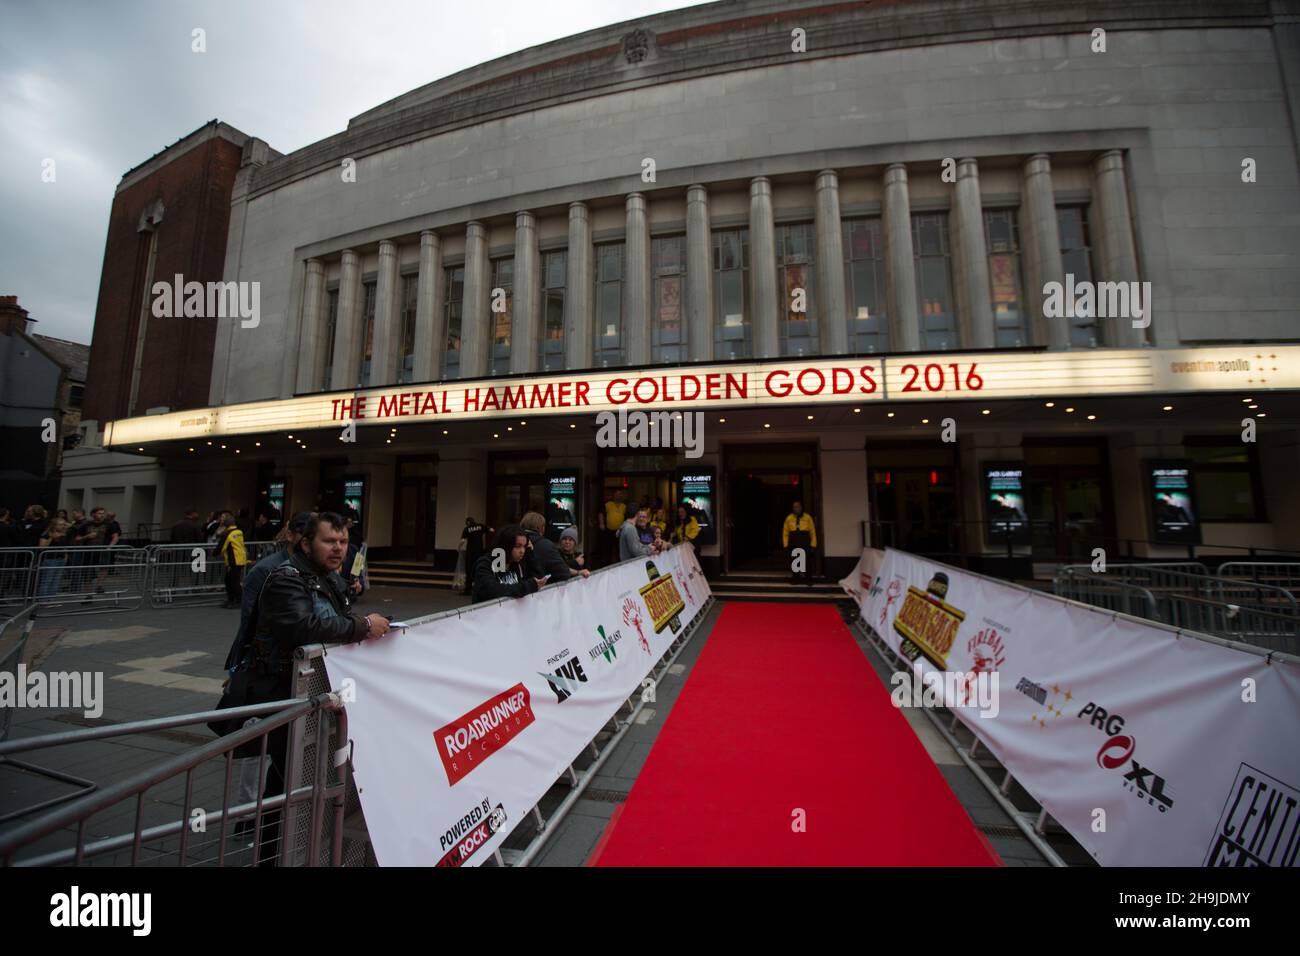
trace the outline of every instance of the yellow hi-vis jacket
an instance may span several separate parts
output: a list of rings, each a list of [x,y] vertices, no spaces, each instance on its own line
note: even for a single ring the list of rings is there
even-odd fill
[[[246,551],[242,531],[236,527],[229,530],[222,542],[220,550],[228,566],[237,566],[242,567],[246,565],[247,561]]]
[[[810,533],[809,543],[811,547],[817,547],[817,540],[815,526],[812,517],[805,512],[797,520],[793,513],[787,516],[783,526],[782,533],[783,547],[789,548],[789,536],[791,532],[800,531]]]
[[[672,532],[670,540],[674,543],[680,543],[684,540],[693,542],[698,536],[700,532],[698,521],[694,516],[690,516],[684,524],[679,524]]]

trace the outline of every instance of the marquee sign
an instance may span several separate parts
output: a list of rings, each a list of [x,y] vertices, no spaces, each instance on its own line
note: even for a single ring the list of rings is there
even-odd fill
[[[1179,349],[1112,349],[1034,352],[951,353],[797,361],[786,358],[754,363],[569,373],[522,378],[482,379],[327,393],[118,420],[105,426],[105,447],[221,436],[377,424],[391,425],[529,416],[587,414],[640,406],[662,411],[944,399],[984,399],[1248,390],[1300,389],[1300,346],[1183,348]]]

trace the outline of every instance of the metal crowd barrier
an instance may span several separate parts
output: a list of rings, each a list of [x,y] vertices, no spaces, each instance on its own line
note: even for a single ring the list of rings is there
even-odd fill
[[[1119,611],[1105,600],[1123,587],[1146,591],[1154,603],[1138,602],[1130,613],[1171,626],[1265,648],[1293,653],[1300,649],[1300,609],[1293,594],[1280,587],[1191,571],[1201,565],[1109,565],[1105,573],[1094,573],[1089,565],[1060,567],[1053,581],[1053,593]]]
[[[1066,867],[1066,863],[1046,839],[1050,829],[1054,835],[1069,836],[1063,828],[1054,827],[1048,811],[1021,786],[1024,796],[1033,801],[1037,809],[1024,810],[1013,801],[1013,784],[1017,783],[1012,773],[950,709],[950,719],[942,718],[937,709],[921,708],[923,714],[1022,833],[1052,867]],[[1147,619],[1154,626],[1194,639],[1269,658],[1280,649],[1293,661],[1297,647],[1266,650],[1241,644],[1241,638],[1231,638],[1208,631],[1183,630],[1181,625],[1156,617]],[[897,654],[882,635],[859,614],[855,616],[853,625],[885,662],[897,670],[910,670],[912,663]],[[1102,578],[1102,574],[1092,572],[1090,564],[1058,569],[1052,597],[1071,603],[1081,603],[1054,588],[1074,586],[1074,582],[1087,577]],[[1136,593],[1147,589],[1141,585],[1127,580],[1111,580],[1108,585],[1115,590],[1089,592],[1108,600],[1118,592],[1128,590],[1135,593],[1129,599],[1137,607],[1151,607]],[[968,575],[1004,587],[1035,595],[1044,593],[1021,585],[969,571],[962,571]],[[1139,619],[1146,615],[1131,615],[1120,609],[1085,601],[1083,603]],[[997,783],[990,774],[1001,772],[1003,778]],[[970,738],[966,743],[958,735],[962,731]],[[1158,609],[1160,614],[1159,596],[1152,594]],[[1108,564],[1107,574],[1117,566]]]
[[[146,549],[119,546],[51,547],[39,549],[35,576],[33,598],[42,616],[108,611],[134,610],[142,606],[146,587],[147,559]]]
[[[152,545],[148,547],[149,579],[148,593],[151,607],[160,608],[199,605],[224,600],[226,566],[217,544],[203,544],[174,544]],[[257,541],[245,543],[247,558],[246,570],[277,547],[273,541]]]
[[[28,548],[0,548],[0,608],[21,608],[27,604],[33,592],[33,577],[36,560],[36,550]]]
[[[12,768],[21,772],[69,784],[76,789],[15,811],[7,809],[0,816],[0,823],[57,805],[96,789],[96,784],[82,778],[0,755],[0,768]],[[12,617],[0,622],[0,673],[16,675],[31,633],[35,625],[35,605],[29,604]],[[0,711],[0,745],[8,739],[16,707],[2,707]]]
[[[78,865],[252,865],[271,852],[279,865],[359,866],[375,863],[351,770],[351,750],[342,698],[330,690],[323,659],[328,648],[318,645],[296,649],[291,700],[78,730],[12,742],[0,741],[0,762],[13,754],[90,741],[157,733],[213,720],[259,718],[257,723],[188,751],[11,829],[0,829],[0,864],[25,866]],[[521,821],[494,856],[496,864],[525,866],[537,855],[634,722],[647,701],[639,688],[626,702],[627,716],[616,715],[562,774],[545,797]],[[285,774],[287,796],[265,797],[262,786],[250,785],[257,798],[239,802],[232,787],[238,773],[263,780],[271,732],[287,727]],[[711,596],[691,623],[681,631],[647,676],[661,680],[708,616],[715,600]],[[257,844],[265,814],[282,811],[279,844],[262,853]],[[502,599],[416,618],[414,624],[467,614],[511,599]],[[235,749],[250,745],[257,756],[235,757]],[[202,810],[202,828],[195,830],[195,810]],[[48,841],[54,835],[63,847],[49,848]],[[234,830],[239,823],[250,829],[244,835]],[[28,816],[37,807],[10,816]]]
[[[215,544],[164,544],[138,548],[119,545],[0,549],[0,608],[19,608],[35,602],[43,615],[52,615],[139,609],[147,599],[152,607],[159,608],[217,603],[225,598],[225,563]],[[247,568],[277,548],[273,541],[246,542]],[[203,561],[198,563],[194,549],[199,549]]]
[[[338,694],[320,694],[311,699],[294,699],[74,731],[0,744],[0,760],[9,754],[106,739],[158,733],[219,718],[248,721],[240,730],[169,758],[158,765],[0,833],[0,863],[5,866],[106,865],[254,866],[261,860],[281,865],[342,864],[342,803],[350,777],[346,751],[339,763],[327,760],[326,739],[347,739],[346,720]],[[239,803],[234,785],[239,775],[262,781],[269,765],[269,736],[287,727],[286,778],[295,784],[277,797],[267,797],[255,782],[251,787],[257,797]],[[279,836],[264,846],[259,843],[270,814],[280,814]],[[24,851],[52,837],[65,846],[37,853]],[[237,758],[236,748],[251,748],[256,755]],[[303,736],[302,727],[311,717],[311,737]],[[328,827],[329,844],[322,839]]]
[[[1097,607],[1151,620],[1157,619],[1157,609],[1154,595],[1145,588],[1121,579],[1108,579],[1105,575],[1089,573],[1077,573],[1077,568],[1066,568],[1053,579],[1053,594]]]
[[[1218,570],[1218,576],[1222,578],[1241,579],[1282,588],[1295,595],[1300,592],[1300,563],[1292,562],[1247,562],[1235,561],[1222,563]]]

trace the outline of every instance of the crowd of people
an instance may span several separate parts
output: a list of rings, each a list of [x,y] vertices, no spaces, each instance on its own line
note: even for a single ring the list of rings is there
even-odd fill
[[[106,547],[117,545],[123,536],[115,514],[101,507],[92,508],[89,514],[79,509],[60,509],[52,515],[41,504],[27,506],[20,520],[15,520],[8,509],[0,508],[0,548],[29,548],[37,551],[39,574],[36,591],[38,597],[47,597],[68,591],[86,594],[84,601],[89,602],[95,593],[104,593],[106,580],[112,569],[112,553],[68,550],[75,548]]]

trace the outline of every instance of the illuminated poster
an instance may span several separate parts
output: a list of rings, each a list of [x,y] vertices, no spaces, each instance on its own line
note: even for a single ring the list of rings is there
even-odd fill
[[[1192,484],[1191,462],[1183,460],[1153,460],[1147,462],[1148,490],[1151,508],[1153,540],[1159,543],[1193,544],[1200,543],[1201,538]]]
[[[681,469],[678,474],[679,492],[678,503],[688,508],[688,513],[696,519],[700,529],[699,535],[694,542],[699,546],[716,543],[716,473],[712,468]],[[677,518],[675,514],[670,517],[670,525],[675,525]]]
[[[571,526],[578,526],[580,532],[579,500],[580,472],[576,469],[546,470],[547,497],[545,514],[546,524],[545,536],[553,541],[558,542],[561,532]]]
[[[343,517],[352,519],[359,530],[364,528],[364,518],[366,499],[365,477],[344,478],[343,487]]]
[[[986,515],[986,542],[991,545],[1006,544],[1009,536],[1013,544],[1029,544],[1029,528],[1024,483],[1026,466],[1022,460],[1001,462],[986,462],[982,469],[984,503]]]
[[[263,490],[263,509],[270,523],[278,530],[284,520],[287,495],[287,481],[282,478],[274,478],[269,481]]]

